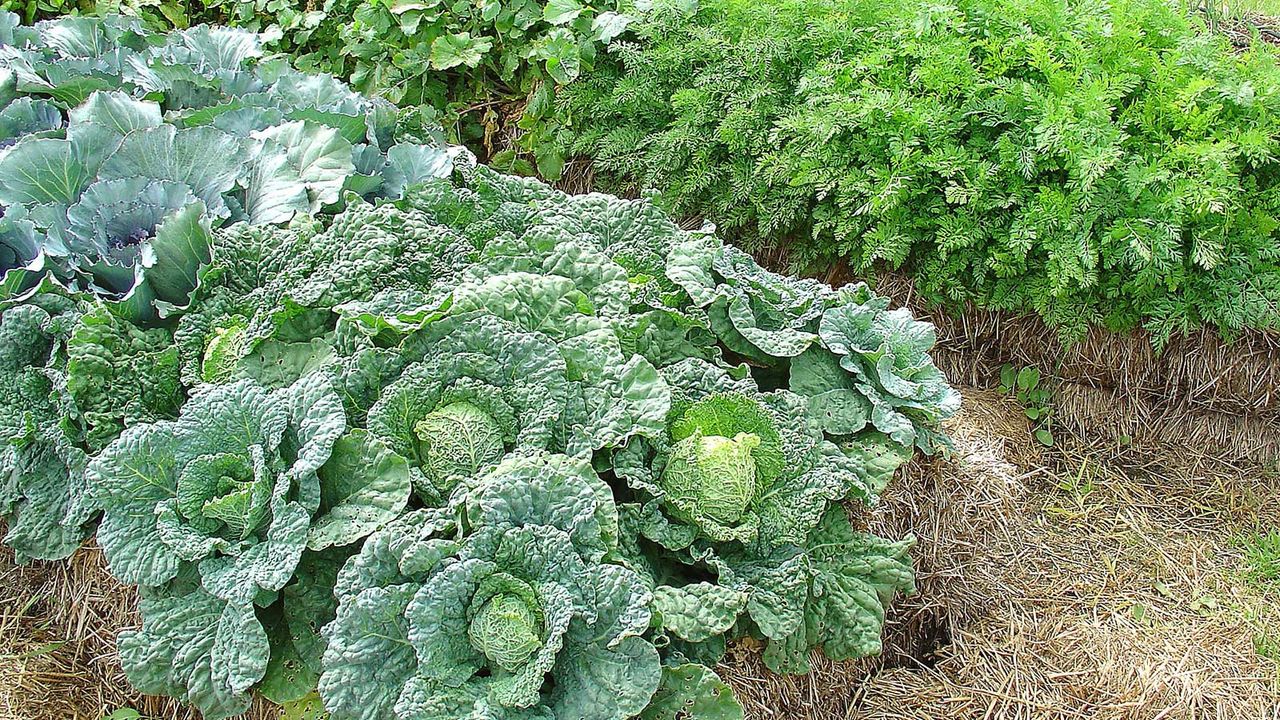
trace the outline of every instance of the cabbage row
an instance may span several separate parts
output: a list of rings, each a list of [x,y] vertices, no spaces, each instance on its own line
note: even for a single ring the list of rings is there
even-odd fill
[[[684,232],[650,204],[599,195],[572,196],[474,164],[467,152],[394,140],[409,132],[391,110],[349,94],[335,107],[324,100],[342,85],[230,56],[246,36],[206,28],[155,38],[126,23],[73,20],[9,32],[0,55],[14,107],[46,107],[44,129],[31,128],[0,157],[2,177],[42,177],[50,163],[13,164],[39,151],[77,171],[5,205],[5,219],[35,239],[39,261],[4,262],[8,294],[0,309],[0,512],[20,558],[65,558],[92,532],[116,578],[140,588],[142,627],[119,635],[119,653],[128,678],[140,691],[183,698],[212,720],[244,713],[255,693],[295,709],[321,706],[336,720],[467,718],[741,718],[732,694],[710,669],[738,637],[763,640],[767,664],[779,672],[805,672],[813,649],[840,660],[878,652],[886,609],[896,594],[913,590],[910,543],[859,532],[845,505],[872,505],[903,461],[945,443],[937,424],[957,410],[958,398],[929,358],[934,331],[860,285],[840,289],[772,274],[707,230]],[[100,246],[62,244],[88,193],[118,179],[83,153],[192,134],[220,139],[220,152],[136,154],[136,188],[96,207],[85,226]],[[308,169],[338,156],[372,169],[318,182]],[[274,139],[327,133],[343,152],[321,153]],[[233,149],[234,178],[210,185],[198,179]],[[255,198],[287,186],[278,215],[254,216]],[[155,182],[186,201],[137,208]],[[130,288],[107,286],[99,268],[132,268]],[[112,138],[109,144],[75,145],[82,133]],[[298,83],[313,90],[287,102],[279,98]],[[138,85],[144,69],[172,85]]]

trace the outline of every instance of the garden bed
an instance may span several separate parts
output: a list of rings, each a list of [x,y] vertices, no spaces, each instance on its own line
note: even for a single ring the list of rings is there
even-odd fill
[[[780,677],[766,671],[753,648],[739,645],[720,669],[745,703],[748,718],[867,718],[936,720],[942,718],[1256,719],[1280,713],[1280,668],[1255,647],[1280,634],[1280,608],[1265,588],[1246,581],[1239,536],[1280,522],[1280,481],[1193,456],[1089,451],[1069,441],[1049,451],[1031,444],[1020,408],[990,391],[967,390],[964,412],[949,425],[957,448],[950,460],[917,461],[900,473],[880,507],[865,518],[875,533],[917,535],[918,594],[895,605],[886,634],[886,652],[878,659],[836,664],[817,657],[810,676]],[[149,717],[177,720],[197,717],[176,702],[142,698],[127,687],[114,655],[114,631],[134,625],[133,594],[106,574],[99,551],[89,548],[67,562],[15,567],[7,550],[0,557],[0,711],[2,720],[61,718],[94,720],[119,707],[133,707]],[[278,717],[264,704],[250,716],[255,720]]]
[[[1043,284],[1077,248],[1042,202],[1079,163],[1074,142],[1044,144],[1047,159],[982,187],[949,181],[892,226],[950,253],[930,217],[979,220],[986,234],[1044,240],[1024,253],[1049,267],[1004,265],[997,256],[913,276],[932,295],[1039,311],[1046,320],[967,308],[963,316],[921,305],[911,282],[886,274],[875,283],[898,303],[937,323],[937,363],[964,390],[965,408],[933,364],[932,332],[863,291],[837,292],[767,272],[710,233],[684,236],[649,207],[560,195],[471,164],[418,112],[258,62],[257,42],[168,81],[172,68],[236,36],[200,27],[161,41],[116,18],[98,38],[133,58],[106,80],[59,34],[22,29],[0,13],[0,31],[31,61],[4,80],[11,116],[26,118],[2,163],[30,183],[5,195],[6,387],[0,498],[15,551],[0,551],[0,720],[197,718],[184,703],[145,697],[128,688],[185,697],[210,718],[301,720],[250,692],[287,704],[319,695],[336,716],[415,716],[445,702],[482,709],[545,707],[543,715],[711,720],[692,706],[737,713],[717,667],[754,718],[1280,718],[1280,338],[1276,336],[1272,206],[1251,196],[1276,153],[1253,150],[1242,157],[1244,185],[1180,166],[1177,189],[1144,200],[1191,205],[1203,183],[1214,195],[1240,197],[1223,218],[1226,265],[1212,244],[1144,290],[1171,234],[1141,262],[1116,262],[1115,252],[1097,256],[1109,273],[1080,303]],[[804,249],[800,234],[831,235],[824,191],[758,206],[756,218],[801,217],[746,247],[778,242],[799,253],[775,266],[857,261],[861,249]],[[440,36],[430,63],[438,70],[477,64],[491,42],[468,32]],[[1184,62],[1152,45],[1150,99],[1176,98]],[[945,38],[889,15],[908,68]],[[1063,107],[1094,105],[1093,69],[1052,78]],[[1135,177],[1110,177],[1064,205],[1064,218],[1088,215]],[[110,138],[110,157],[72,183],[57,161]],[[1053,329],[1106,322],[1166,329],[1151,336],[1094,332],[1073,345]],[[1083,28],[1104,51],[1113,27],[1051,23],[1047,36],[1074,48]],[[855,177],[897,150],[828,158],[832,177]],[[577,18],[589,43],[623,31],[618,14]],[[932,455],[943,417],[955,451],[930,459],[915,457],[883,495],[885,481],[918,448]],[[1275,88],[1274,66],[1237,65],[1224,42],[1223,69]],[[151,150],[169,141],[182,165],[135,178]],[[728,231],[753,220],[729,205],[672,205],[718,217]],[[1016,402],[998,385],[1043,375],[1044,397]],[[537,76],[521,125],[549,110],[551,80]],[[1269,138],[1260,104],[1238,100],[1240,126]],[[594,185],[591,169],[572,158],[562,188],[581,193]],[[819,189],[808,162],[781,172],[789,188]],[[835,108],[797,88],[819,130]],[[1180,327],[1258,328],[1233,342]],[[698,163],[668,181],[735,176]],[[928,247],[869,255],[928,264]],[[837,82],[850,99],[870,101],[863,78]],[[1147,18],[1117,15],[1146,37],[1165,37]],[[64,88],[68,67],[92,70],[93,83]],[[1040,126],[1021,111],[983,127]],[[530,172],[510,153],[484,153],[496,166]],[[1108,208],[1094,228],[1118,219],[1147,221],[1124,208]],[[471,602],[465,638],[455,618],[439,611]],[[559,176],[559,152],[537,158],[543,175]],[[543,58],[554,82],[570,80],[558,56]],[[512,500],[532,493],[555,499],[546,511]],[[319,148],[333,168],[293,167]],[[1217,222],[1190,219],[1197,247]],[[59,237],[64,219],[76,252],[43,241]],[[720,358],[751,361],[740,374],[716,366]],[[674,111],[697,106],[686,91],[672,93]],[[803,2],[785,19],[817,24]],[[834,237],[895,237],[838,227]],[[543,18],[553,27],[574,21],[580,10]],[[482,436],[485,453],[452,441]],[[118,80],[121,92],[79,95]],[[830,29],[843,34],[847,17],[833,15]]]

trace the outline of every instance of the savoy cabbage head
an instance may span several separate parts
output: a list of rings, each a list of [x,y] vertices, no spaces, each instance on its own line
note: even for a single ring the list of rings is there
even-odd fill
[[[592,718],[621,720],[641,713],[661,680],[659,653],[645,636],[650,624],[651,592],[632,570],[605,561],[617,542],[618,520],[610,489],[586,462],[559,455],[519,454],[508,457],[453,498],[456,511],[427,510],[409,514],[371,538],[338,576],[338,617],[324,631],[329,642],[320,689],[326,707],[337,717],[362,719],[488,717],[517,718]]]

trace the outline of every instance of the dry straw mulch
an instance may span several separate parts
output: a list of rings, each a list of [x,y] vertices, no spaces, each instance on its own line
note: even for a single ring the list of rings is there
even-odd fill
[[[199,715],[178,701],[141,695],[128,685],[115,652],[115,635],[120,629],[139,626],[135,591],[117,582],[107,571],[101,551],[94,547],[84,548],[66,562],[39,562],[24,566],[15,566],[12,551],[0,546],[0,720],[100,720],[103,715],[122,708],[133,708],[150,720],[199,720]],[[273,720],[279,715],[264,704],[251,715],[250,720]]]
[[[969,391],[962,416],[951,427],[957,450],[951,460],[915,463],[893,485],[882,506],[866,516],[869,530],[891,536],[916,533],[919,593],[894,608],[882,658],[850,663],[819,662],[810,677],[778,678],[764,670],[753,650],[742,647],[722,670],[747,702],[751,718],[918,720],[1268,720],[1280,717],[1280,667],[1254,650],[1255,636],[1280,633],[1280,595],[1269,596],[1242,580],[1239,533],[1280,525],[1280,482],[1274,476],[1192,458],[1146,457],[1133,452],[1107,456],[1072,450],[1042,451],[1025,440],[1028,430],[1018,408],[992,393]]]

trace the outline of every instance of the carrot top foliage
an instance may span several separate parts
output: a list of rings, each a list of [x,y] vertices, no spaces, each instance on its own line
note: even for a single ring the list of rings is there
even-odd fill
[[[856,272],[881,264],[905,268],[929,299],[1038,313],[1070,338],[1097,324],[1113,329],[1146,326],[1160,345],[1173,333],[1208,324],[1229,335],[1244,328],[1280,328],[1280,74],[1273,50],[1260,45],[1240,54],[1163,0],[962,0],[940,4],[909,0],[706,0],[695,15],[659,14],[634,25],[632,40],[614,44],[593,74],[567,89],[558,105],[557,151],[593,157],[598,180],[611,190],[654,190],[678,213],[708,217],[748,247],[784,246],[796,267],[846,260]]]

